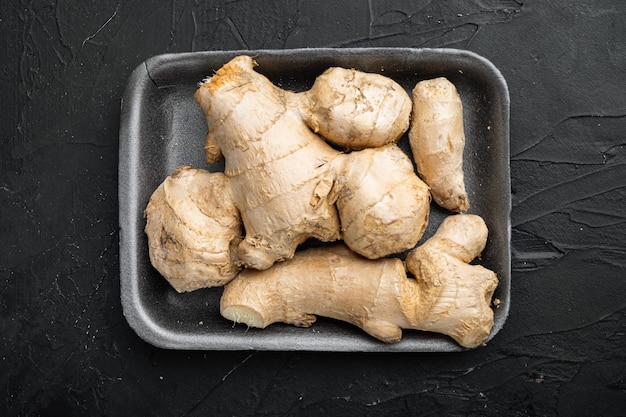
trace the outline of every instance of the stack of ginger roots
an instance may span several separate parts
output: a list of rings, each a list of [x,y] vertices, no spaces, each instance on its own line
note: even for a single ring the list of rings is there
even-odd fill
[[[209,287],[224,286],[219,308],[223,318],[262,329],[277,321],[305,327],[312,325],[317,315],[349,322],[381,341],[392,343],[401,340],[403,328],[447,334],[463,347],[472,348],[485,343],[493,326],[491,300],[498,281],[495,273],[471,262],[486,246],[488,230],[481,216],[464,213],[470,208],[463,178],[463,152],[465,141],[461,100],[455,86],[443,77],[419,81],[411,96],[395,81],[382,75],[335,67],[322,73],[307,92],[284,91],[254,69],[256,62],[249,56],[237,56],[201,83],[194,97],[207,120],[205,155],[210,164],[225,158],[224,172],[212,172],[181,165],[152,194],[145,213],[151,263],[178,293]],[[432,236],[416,247],[428,224],[431,200],[450,212]],[[396,144],[407,131],[418,174],[409,158]],[[329,243],[297,250],[298,246],[310,238]]]

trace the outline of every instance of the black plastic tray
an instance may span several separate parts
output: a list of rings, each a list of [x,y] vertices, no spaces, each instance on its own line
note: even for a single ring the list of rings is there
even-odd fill
[[[248,329],[243,325],[235,325],[218,314],[221,288],[205,289],[183,294],[176,293],[150,264],[143,212],[153,191],[178,165],[188,165],[213,171],[223,169],[223,164],[208,164],[204,158],[203,148],[207,129],[204,118],[193,97],[200,81],[214,72],[233,57],[243,54],[254,56],[259,65],[256,69],[282,88],[297,91],[308,90],[316,77],[329,67],[340,66],[387,75],[403,85],[409,93],[416,83],[423,79],[445,76],[456,85],[463,101],[466,142],[464,165],[466,184],[472,206],[470,212],[483,216],[490,231],[489,240],[480,260],[481,264],[497,273],[500,282],[494,296],[501,301],[495,311],[495,322],[490,339],[502,328],[508,314],[510,302],[510,221],[509,98],[506,83],[499,71],[487,60],[473,53],[451,49],[368,48],[364,49],[313,49],[205,52],[160,55],[145,61],[131,75],[122,101],[119,161],[121,300],[128,323],[144,341],[162,348],[204,350],[274,350],[402,352],[411,351],[457,351],[464,350],[448,337],[432,333],[407,330],[398,344],[384,344],[354,326],[321,317],[311,328],[299,328],[277,323],[265,329]],[[433,204],[430,222],[423,240],[430,236],[448,213]],[[409,154],[407,135],[400,140],[400,146]]]

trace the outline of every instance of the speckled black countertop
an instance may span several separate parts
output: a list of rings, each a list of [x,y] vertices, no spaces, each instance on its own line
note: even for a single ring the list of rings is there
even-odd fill
[[[0,3],[1,127],[0,182],[0,416],[275,416],[377,416],[424,415],[469,416],[626,416],[626,116],[626,1],[608,1],[333,1],[76,1],[16,1]],[[490,60],[507,80],[511,103],[510,154],[512,205],[511,311],[503,328],[486,346],[464,353],[352,353],[165,350],[146,343],[129,327],[120,302],[118,195],[118,154],[121,98],[131,71],[146,59],[163,53],[214,50],[292,49],[315,47],[437,47],[470,50]]]

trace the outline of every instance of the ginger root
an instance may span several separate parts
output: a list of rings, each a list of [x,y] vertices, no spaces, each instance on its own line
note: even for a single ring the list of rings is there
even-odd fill
[[[444,77],[418,82],[412,92],[413,104],[413,110],[409,132],[410,145],[419,174],[431,189],[433,199],[438,205],[454,212],[466,212],[469,208],[469,202],[465,188],[463,168],[463,154],[465,143],[462,102],[455,86]]]
[[[415,310],[421,314],[414,319],[419,322],[419,329],[447,334],[464,347],[475,347],[485,343],[494,324],[493,311],[490,307],[492,296],[498,284],[498,278],[494,272],[480,265],[472,265],[468,263],[478,257],[485,247],[489,231],[484,221],[480,216],[472,214],[457,214],[445,218],[434,235],[407,255],[406,264],[408,271],[416,277],[423,294],[423,300],[431,300],[422,306],[423,310]],[[427,314],[423,313],[427,307]]]
[[[147,219],[145,229],[148,238],[150,259],[152,264],[168,281],[177,292],[193,291],[200,288],[222,286],[236,276],[241,268],[237,261],[237,247],[242,238],[242,225],[223,173],[212,173],[182,165],[165,179],[153,193],[143,214]]]
[[[334,180],[330,162],[340,154],[311,131],[302,119],[298,109],[289,99],[290,93],[275,86],[265,77],[253,70],[255,63],[250,56],[240,56],[230,61],[221,68],[196,91],[195,98],[205,116],[209,130],[205,149],[211,149],[212,156],[222,154],[225,159],[225,170],[234,200],[245,226],[246,236],[239,246],[239,258],[245,266],[258,269],[267,269],[275,262],[291,258],[297,246],[312,236],[324,242],[340,239],[339,217],[333,202],[328,199]]]
[[[472,348],[484,344],[493,325],[493,313],[490,307],[490,301],[497,284],[496,274],[478,265],[467,264],[484,248],[487,236],[485,224],[479,216],[459,214],[445,219],[435,234],[421,246],[410,252],[406,265],[416,278],[408,278],[402,262],[398,257],[370,260],[355,254],[343,245],[337,244],[327,248],[312,248],[300,252],[292,259],[279,264],[266,271],[243,270],[240,275],[225,286],[220,305],[221,316],[236,323],[244,323],[251,327],[264,328],[275,322],[282,322],[308,328],[316,319],[316,315],[338,319],[357,326],[372,336],[389,344],[401,340],[403,328],[437,332],[450,336],[463,347]]]
[[[365,149],[348,155],[345,168],[337,186],[339,194],[337,201],[344,241],[348,247],[367,258],[374,259],[403,252],[415,247],[425,230],[429,219],[431,198],[429,188],[415,173],[412,163],[407,155],[394,143],[383,147]]]
[[[411,101],[409,96],[401,86],[390,78],[377,74],[335,67],[327,70],[316,79],[311,89],[300,95],[303,116],[308,125],[328,141],[345,149],[354,150],[377,147],[397,142],[408,129],[411,110]]]

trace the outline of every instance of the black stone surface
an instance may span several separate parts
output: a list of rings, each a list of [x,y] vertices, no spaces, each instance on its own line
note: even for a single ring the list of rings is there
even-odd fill
[[[13,1],[0,2],[0,125],[2,129],[0,156],[0,415],[13,416],[227,416],[400,415],[493,416],[626,416],[626,177],[626,3],[622,1],[512,1],[273,1]],[[505,326],[486,347],[462,353],[360,353],[174,351],[157,348],[142,341],[124,319],[120,302],[118,200],[118,138],[121,96],[131,71],[149,57],[164,53],[209,50],[282,49],[306,47],[451,47],[477,52],[495,64],[507,80],[511,101],[512,260],[511,309]]]

